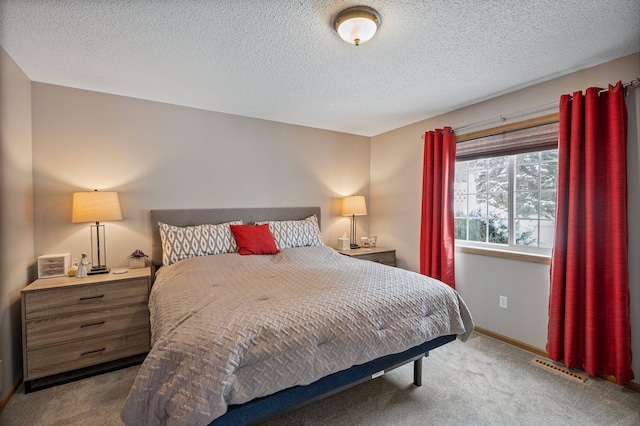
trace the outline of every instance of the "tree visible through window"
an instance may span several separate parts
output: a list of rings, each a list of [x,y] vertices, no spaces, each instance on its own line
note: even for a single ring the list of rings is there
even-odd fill
[[[532,247],[551,248],[553,244],[558,153],[557,149],[499,156],[456,162],[454,190],[455,227],[456,239],[477,242]]]

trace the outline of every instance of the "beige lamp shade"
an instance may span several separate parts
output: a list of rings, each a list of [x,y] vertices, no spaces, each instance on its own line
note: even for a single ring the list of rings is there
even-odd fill
[[[342,201],[342,216],[358,216],[367,215],[366,205],[364,196],[355,196],[344,197]]]
[[[93,191],[89,192],[79,192],[73,193],[72,223],[95,222],[122,220],[122,216],[118,194],[117,192],[110,192]]]

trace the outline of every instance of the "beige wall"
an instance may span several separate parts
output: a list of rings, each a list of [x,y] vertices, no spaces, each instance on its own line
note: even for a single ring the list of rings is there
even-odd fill
[[[399,265],[415,271],[419,270],[419,238],[421,203],[423,135],[425,131],[446,126],[459,127],[556,102],[562,94],[583,90],[590,86],[606,87],[619,81],[628,82],[640,76],[640,54],[635,54],[609,63],[571,74],[392,131],[372,138],[371,145],[371,200],[370,233],[377,234],[384,244],[397,248]],[[469,306],[477,325],[544,350],[546,342],[549,283],[549,266],[540,265],[476,255],[456,253],[457,287]],[[635,248],[630,247],[631,262],[630,277],[632,319],[637,319],[640,308],[640,281],[636,266],[639,262],[636,242]],[[630,198],[636,197],[634,210],[629,212],[629,220],[634,222],[630,229],[637,229],[638,216],[637,199],[639,193],[637,145],[635,157],[629,160],[630,175],[629,190]],[[640,328],[637,321],[632,324],[632,349],[634,354],[633,369],[640,377]],[[499,294],[509,297],[509,310],[500,309],[498,305]],[[638,111],[634,109],[629,118],[631,128],[637,126]],[[630,151],[638,144],[637,131],[630,141]]]
[[[0,358],[3,362],[2,374],[3,379],[0,383],[0,402],[4,399],[14,385],[19,381],[22,371],[22,354],[20,315],[20,290],[32,280],[34,257],[34,236],[32,182],[31,109],[31,82],[0,46]]]
[[[126,265],[126,256],[136,248],[150,253],[150,228],[148,216],[149,209],[244,207],[321,206],[324,243],[335,245],[336,238],[349,229],[349,220],[339,216],[339,198],[356,193],[369,197],[369,138],[218,113],[106,94],[33,82],[33,160],[34,172],[36,256],[49,253],[70,252],[77,258],[81,252],[90,252],[90,224],[71,224],[71,197],[74,190],[114,190],[119,192],[124,221],[106,222],[107,258],[109,267]],[[367,235],[368,220],[361,220],[359,234]]]

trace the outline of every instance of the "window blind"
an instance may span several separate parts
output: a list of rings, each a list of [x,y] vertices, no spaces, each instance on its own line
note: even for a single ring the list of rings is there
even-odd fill
[[[459,142],[456,147],[456,160],[468,160],[506,155],[510,155],[552,149],[556,149],[558,145],[558,122],[546,124],[508,132],[500,133]]]

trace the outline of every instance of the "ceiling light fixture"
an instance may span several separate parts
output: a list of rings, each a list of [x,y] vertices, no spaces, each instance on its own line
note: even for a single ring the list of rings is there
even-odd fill
[[[358,45],[371,39],[375,34],[379,25],[381,24],[381,19],[379,14],[375,9],[365,6],[355,6],[344,10],[337,15],[334,21],[334,27],[339,36],[345,41],[352,44]]]

